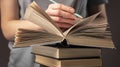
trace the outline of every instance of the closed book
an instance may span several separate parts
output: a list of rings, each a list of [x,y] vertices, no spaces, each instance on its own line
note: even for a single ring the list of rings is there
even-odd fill
[[[100,57],[101,55],[101,49],[97,48],[86,47],[80,46],[82,47],[78,46],[80,47],[76,46],[72,46],[72,45],[68,47],[59,47],[56,45],[43,45],[45,46],[35,45],[37,46],[33,46],[32,49],[32,53],[34,54],[41,55],[45,56],[59,59],[70,58],[86,58],[90,57],[88,58],[93,57]]]
[[[35,57],[35,62],[36,62],[43,65],[50,67],[100,67],[102,64],[102,60],[99,58],[94,58],[80,59],[72,59],[68,60],[70,59],[64,60],[65,59],[61,60],[56,59],[43,56],[39,55],[35,55],[36,59]]]

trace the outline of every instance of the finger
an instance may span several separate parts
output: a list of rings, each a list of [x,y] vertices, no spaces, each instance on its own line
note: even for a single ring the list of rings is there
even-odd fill
[[[65,29],[67,29],[71,27],[72,25],[64,23],[56,22],[55,24],[59,27]]]
[[[72,19],[76,19],[77,17],[72,14],[71,13],[60,10],[55,10],[49,9],[47,10],[46,11],[46,12],[48,15],[59,16],[66,18]]]
[[[70,13],[74,13],[75,11],[73,8],[62,4],[51,4],[50,3],[49,8],[54,9],[58,9],[63,10]]]
[[[75,23],[74,24],[75,21],[76,20],[64,18],[55,16],[50,16],[55,22],[64,23],[74,25]]]
[[[63,28],[61,28],[62,32],[64,32],[68,29]]]

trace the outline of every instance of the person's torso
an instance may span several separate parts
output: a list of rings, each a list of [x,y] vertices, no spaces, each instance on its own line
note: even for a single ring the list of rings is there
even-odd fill
[[[70,6],[74,8],[76,12],[83,16],[84,17],[88,16],[87,15],[87,1],[89,0],[55,0],[56,2],[64,4],[68,6]],[[32,1],[36,1],[36,2],[42,9],[46,10],[49,5],[50,4],[52,3],[48,0],[18,0],[20,7],[20,13],[21,19],[24,15],[25,11],[27,7]]]

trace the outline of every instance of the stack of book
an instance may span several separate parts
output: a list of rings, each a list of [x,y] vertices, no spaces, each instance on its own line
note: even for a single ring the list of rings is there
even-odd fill
[[[62,47],[58,47],[58,45],[48,45],[44,46],[36,45],[38,46],[33,46],[32,52],[35,56],[35,62],[39,63],[48,67],[101,67],[102,63],[101,54],[101,49],[97,48],[77,46]]]
[[[99,67],[102,65],[101,54],[101,49],[99,48],[114,48],[114,46],[112,40],[110,31],[106,31],[107,25],[107,23],[96,23],[94,22],[101,13],[102,12],[99,12],[89,17],[85,18],[76,20],[74,25],[64,32],[61,31],[61,30],[54,22],[45,12],[45,11],[40,8],[34,1],[32,4],[30,4],[26,10],[25,16],[24,19],[28,20],[35,24],[36,24],[42,28],[44,30],[39,31],[35,30],[21,29],[19,29],[15,36],[15,40],[14,47],[24,47],[34,45],[33,48],[32,53],[35,54],[36,59],[34,60],[38,63],[51,67]],[[102,21],[102,19],[101,18],[101,22],[104,22],[106,21]],[[57,46],[52,44],[56,44],[57,42]],[[52,45],[47,45],[50,44]],[[40,46],[41,45],[43,46]]]

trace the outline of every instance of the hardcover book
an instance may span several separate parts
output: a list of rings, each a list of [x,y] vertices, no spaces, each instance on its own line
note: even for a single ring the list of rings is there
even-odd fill
[[[54,58],[59,59],[74,58],[72,59],[77,58],[89,58],[87,57],[92,58],[97,57],[101,57],[101,49],[97,48],[88,47],[78,46],[74,46],[70,45],[69,47],[61,47],[63,46],[59,47],[57,46],[59,45],[45,45],[43,46],[39,45],[35,45],[37,46],[33,46],[32,49],[32,53],[36,55],[40,55]]]
[[[35,62],[39,63],[46,66],[47,67],[101,67],[102,63],[102,60],[99,58],[94,58],[90,59],[92,58],[80,59],[72,59],[68,60],[70,59],[65,60],[63,59],[64,60],[59,60],[47,57],[38,55],[35,55],[36,59],[35,57]]]

